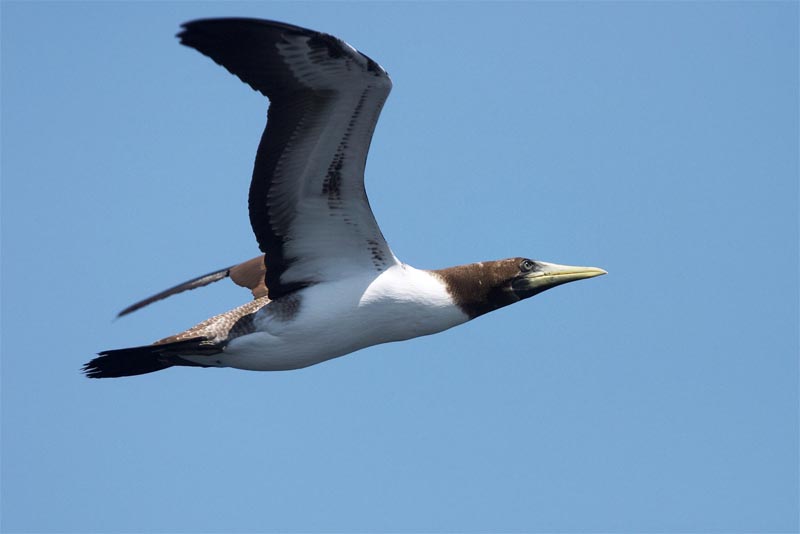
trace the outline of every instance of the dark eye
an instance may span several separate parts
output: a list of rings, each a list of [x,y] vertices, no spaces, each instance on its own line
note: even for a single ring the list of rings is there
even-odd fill
[[[520,267],[519,267],[522,272],[528,272],[534,269],[535,265],[535,264],[532,260],[526,259],[520,263]]]

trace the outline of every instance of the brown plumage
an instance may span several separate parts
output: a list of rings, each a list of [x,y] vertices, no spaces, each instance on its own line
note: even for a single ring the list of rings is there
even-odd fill
[[[436,275],[446,284],[450,293],[454,299],[471,319],[521,300],[510,288],[512,278],[519,273],[519,266],[524,258],[510,258],[502,260],[473,263],[432,271]]]

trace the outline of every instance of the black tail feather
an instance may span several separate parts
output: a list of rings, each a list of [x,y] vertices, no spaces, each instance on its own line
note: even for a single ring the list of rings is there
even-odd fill
[[[83,366],[82,370],[88,378],[112,378],[144,374],[165,369],[174,365],[158,354],[146,351],[144,347],[106,351]]]
[[[103,351],[98,356],[83,366],[82,370],[88,378],[111,378],[140,375],[162,370],[176,365],[206,367],[210,366],[195,363],[181,358],[179,354],[207,354],[219,352],[219,348],[210,344],[206,338],[200,337],[175,342]]]

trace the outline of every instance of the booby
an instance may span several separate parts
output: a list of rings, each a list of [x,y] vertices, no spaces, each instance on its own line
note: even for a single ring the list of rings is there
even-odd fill
[[[178,36],[180,43],[203,53],[269,99],[267,123],[257,151],[249,193],[249,220],[263,255],[180,284],[123,310],[122,315],[167,296],[229,277],[252,291],[254,300],[184,331],[144,346],[103,351],[82,368],[89,378],[121,377],[148,373],[176,366],[230,367],[248,370],[287,370],[307,367],[369,346],[437,333],[562,284],[606,274],[603,269],[560,265],[520,257],[468,264],[437,270],[420,270],[399,261],[386,242],[370,208],[364,186],[364,168],[375,125],[393,84],[385,70],[376,62],[334,36],[285,23],[247,18],[200,19],[184,24]]]

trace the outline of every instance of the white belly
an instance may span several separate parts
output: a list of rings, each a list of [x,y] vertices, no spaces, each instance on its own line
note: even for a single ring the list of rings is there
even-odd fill
[[[259,311],[255,320],[257,332],[234,339],[226,347],[224,353],[216,358],[224,366],[253,370],[284,370],[305,367],[373,345],[436,333],[467,321],[469,317],[454,304],[443,283],[432,274],[400,264],[376,276],[369,274],[335,282],[317,284],[301,291],[296,313],[276,313],[277,307],[270,311],[271,304]]]

